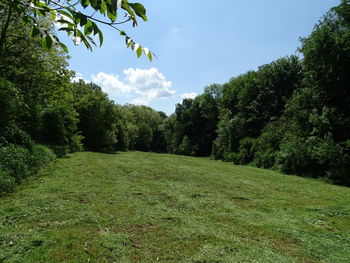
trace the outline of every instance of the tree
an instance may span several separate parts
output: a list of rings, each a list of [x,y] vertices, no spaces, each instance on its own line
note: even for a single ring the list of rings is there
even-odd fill
[[[197,156],[209,156],[212,151],[212,144],[217,135],[216,130],[218,119],[218,101],[220,97],[220,85],[214,84],[206,88],[203,94],[193,99],[184,99],[181,104],[177,104],[175,114],[167,119],[165,123],[165,133],[169,151],[174,153],[187,154]]]
[[[130,143],[129,147],[132,151],[134,149],[144,151],[155,151],[160,152],[165,151],[166,147],[165,143],[165,139],[163,125],[165,114],[161,112],[158,112],[148,107],[144,106],[140,106],[128,104],[123,107],[124,115],[127,121],[127,128],[129,132]]]
[[[42,18],[49,18],[59,26],[59,31],[65,31],[72,39],[76,45],[83,43],[91,51],[92,45],[96,46],[94,36],[98,38],[100,46],[103,44],[103,34],[99,26],[104,25],[111,27],[120,33],[125,39],[126,45],[134,50],[139,58],[144,53],[152,61],[152,52],[138,44],[122,30],[116,27],[127,22],[131,22],[134,27],[138,25],[137,17],[140,17],[143,21],[147,21],[146,10],[141,3],[130,3],[126,0],[83,0],[77,1],[69,0],[65,1],[55,0],[28,0],[24,1],[18,0],[0,0],[0,13],[5,18],[2,24],[0,39],[0,54],[2,53],[8,34],[8,27],[11,22],[11,18],[14,14],[21,19],[21,22],[30,27],[29,35],[33,37],[39,37],[44,48],[49,49],[56,45],[60,46],[64,51],[68,52],[67,48],[52,31],[50,31],[47,25],[42,23]],[[125,13],[123,21],[117,21],[120,15],[122,9]],[[91,11],[91,16],[87,13]]]
[[[111,151],[117,141],[117,136],[116,136],[118,116],[114,104],[102,90],[100,87],[94,84],[87,84],[82,81],[74,84],[74,106],[79,115],[78,129],[81,133],[83,137],[83,144],[88,150],[99,151]]]
[[[331,9],[316,26],[314,30],[310,35],[302,40],[302,46],[300,49],[304,56],[304,62],[306,73],[306,79],[308,87],[313,90],[320,98],[320,104],[325,104],[334,110],[334,114],[332,122],[334,128],[334,139],[338,142],[344,141],[349,138],[350,120],[350,60],[350,0],[342,0],[340,5]]]
[[[0,58],[0,76],[13,84],[19,95],[21,102],[17,107],[17,111],[16,118],[11,117],[15,122],[16,126],[36,141],[45,144],[73,147],[73,141],[76,141],[76,130],[77,116],[72,104],[72,85],[70,80],[73,75],[72,71],[68,69],[67,55],[58,48],[53,46],[50,50],[42,50],[40,40],[28,37],[28,26],[21,24],[21,17],[17,17],[15,11],[9,16],[4,16],[0,17],[0,22],[3,26],[9,20],[6,31],[8,35],[4,44]],[[3,88],[7,89],[12,92],[10,86],[4,86]]]

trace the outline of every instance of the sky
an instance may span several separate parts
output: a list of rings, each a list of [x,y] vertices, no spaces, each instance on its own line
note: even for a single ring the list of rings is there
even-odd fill
[[[220,0],[213,1],[204,0],[138,0],[147,8],[148,22],[143,22],[140,18],[138,27],[132,28],[130,24],[119,26],[136,42],[149,49],[159,57],[150,62],[145,55],[138,59],[131,49],[126,48],[124,40],[117,31],[105,26],[101,26],[104,36],[104,42],[101,48],[95,47],[92,52],[86,49],[83,45],[75,46],[69,38],[60,34],[60,40],[66,44],[70,51],[69,67],[76,72],[77,77],[98,84],[109,97],[118,104],[130,103],[149,106],[156,110],[170,114],[174,112],[176,104],[187,98],[201,94],[206,86],[215,83],[223,84],[236,76],[285,56],[298,54],[297,49],[300,45],[299,38],[308,36],[319,19],[332,7],[338,5],[340,1],[330,0]]]

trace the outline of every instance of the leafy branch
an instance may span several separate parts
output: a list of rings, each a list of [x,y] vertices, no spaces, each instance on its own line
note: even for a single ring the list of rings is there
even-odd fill
[[[59,38],[37,22],[39,17],[48,17],[59,25],[59,31],[65,31],[71,38],[76,46],[83,42],[87,49],[92,50],[92,45],[97,46],[92,36],[97,36],[101,47],[103,43],[103,34],[99,27],[102,24],[110,27],[117,31],[125,38],[126,46],[131,48],[139,58],[144,53],[148,58],[150,62],[155,54],[148,49],[135,42],[125,31],[116,26],[130,22],[134,28],[139,24],[137,18],[141,18],[143,21],[147,21],[146,10],[142,4],[138,3],[129,3],[128,0],[77,0],[79,1],[65,0],[0,0],[1,3],[7,5],[21,15],[23,23],[31,27],[30,32],[30,37],[40,37],[43,48],[50,49],[54,45],[59,45],[66,53],[69,49],[58,39]],[[117,21],[120,11],[124,11],[124,21]],[[80,10],[87,10],[92,8],[93,12],[90,16],[85,12]],[[107,19],[95,18],[98,13]]]

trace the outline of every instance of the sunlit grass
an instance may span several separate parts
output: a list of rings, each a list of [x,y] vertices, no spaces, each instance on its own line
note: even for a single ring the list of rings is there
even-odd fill
[[[0,262],[162,262],[350,262],[350,189],[303,178],[283,175],[267,170],[238,166],[206,159],[162,154],[135,152],[120,153],[113,155],[84,152],[73,154],[70,158],[60,159],[53,169],[44,171],[38,176],[28,180],[13,193],[0,198]]]

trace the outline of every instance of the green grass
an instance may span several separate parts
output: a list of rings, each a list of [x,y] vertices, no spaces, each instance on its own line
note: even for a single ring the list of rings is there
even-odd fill
[[[138,152],[130,152],[111,155],[85,152],[73,154],[70,158],[60,159],[53,169],[42,171],[38,176],[30,178],[13,193],[0,198],[0,262],[12,263],[41,262],[192,262],[338,262],[350,263],[350,189],[304,178],[282,175],[273,171],[233,165],[201,158]]]

